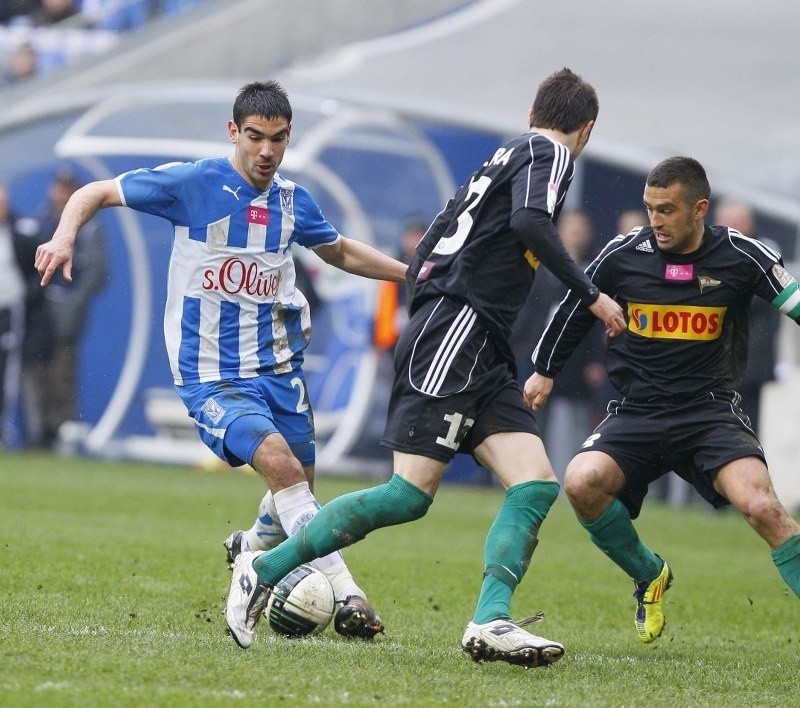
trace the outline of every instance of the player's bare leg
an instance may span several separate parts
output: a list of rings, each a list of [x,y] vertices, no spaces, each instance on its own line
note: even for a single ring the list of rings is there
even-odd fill
[[[715,489],[736,507],[748,523],[770,546],[772,558],[782,577],[796,595],[800,598],[800,524],[790,516],[777,497],[765,464],[758,457],[745,457],[732,462],[719,469],[714,481]]]

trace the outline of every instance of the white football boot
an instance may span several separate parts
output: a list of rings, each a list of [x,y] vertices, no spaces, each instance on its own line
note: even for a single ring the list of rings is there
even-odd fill
[[[484,624],[469,623],[462,639],[462,649],[470,655],[474,661],[503,661],[528,668],[550,665],[563,657],[565,650],[561,644],[532,634],[511,621],[504,619],[498,619]]]
[[[230,588],[226,606],[226,620],[231,635],[234,640],[241,648],[245,649],[249,647],[253,641],[255,627],[263,612],[269,598],[272,588],[261,581],[253,568],[253,560],[261,554],[242,550],[237,556],[234,562]]]

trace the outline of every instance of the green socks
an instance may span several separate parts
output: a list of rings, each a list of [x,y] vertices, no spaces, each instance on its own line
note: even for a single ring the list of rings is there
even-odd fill
[[[599,518],[593,521],[578,520],[589,533],[591,540],[615,563],[635,581],[650,580],[658,576],[663,566],[663,561],[643,544],[634,527],[627,509],[618,499],[614,499]]]
[[[800,535],[794,535],[772,551],[771,556],[774,563],[783,579],[799,598],[800,596]]]
[[[418,519],[425,515],[432,501],[432,497],[396,474],[386,484],[340,496],[321,507],[315,516],[292,536],[272,550],[258,557],[253,566],[260,579],[273,586],[288,573],[300,565],[352,544],[362,539],[373,530]]]
[[[480,625],[499,618],[509,618],[510,603],[514,590],[521,580],[529,565],[532,554],[538,542],[538,529],[559,494],[559,483],[546,481],[532,481],[515,485],[507,490],[504,501],[487,535],[484,552],[485,569],[483,582],[473,621]]]

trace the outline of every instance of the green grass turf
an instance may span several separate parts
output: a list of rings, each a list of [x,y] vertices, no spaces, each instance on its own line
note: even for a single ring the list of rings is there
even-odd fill
[[[648,502],[637,525],[644,538],[673,565],[676,579],[666,601],[668,623],[663,637],[651,645],[640,645],[633,628],[632,584],[590,542],[561,498],[543,527],[531,568],[515,596],[513,614],[521,617],[543,608],[547,617],[533,631],[565,643],[568,655],[552,668],[527,670],[499,663],[475,664],[459,648],[461,632],[472,613],[481,577],[483,539],[501,498],[499,489],[443,485],[427,517],[413,524],[378,531],[346,552],[350,567],[387,624],[387,633],[372,643],[345,641],[330,630],[314,639],[290,640],[277,637],[262,622],[254,646],[242,652],[226,634],[222,611],[229,581],[221,543],[231,530],[250,525],[264,490],[259,478],[235,473],[23,454],[4,454],[0,464],[0,706],[458,705],[645,706],[800,706],[800,604],[781,581],[765,545],[736,513],[716,513],[697,507],[675,509]],[[321,477],[316,484],[320,501],[376,482]]]

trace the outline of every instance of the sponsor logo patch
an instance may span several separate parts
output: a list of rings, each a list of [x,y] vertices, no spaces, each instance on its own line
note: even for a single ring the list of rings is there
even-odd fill
[[[247,219],[248,223],[265,226],[268,224],[269,216],[269,211],[265,208],[252,205],[248,207]]]
[[[204,271],[201,288],[207,291],[223,292],[232,295],[245,295],[275,299],[278,295],[282,276],[281,271],[272,272],[268,270],[261,270],[259,264],[254,261],[248,261],[238,258],[228,258],[217,268],[209,268]]]
[[[641,336],[657,339],[668,339],[692,341],[713,341],[721,336],[726,307],[708,307],[681,305],[666,305],[635,303],[628,303],[629,320],[628,329],[632,332]]]
[[[667,264],[665,271],[665,279],[675,281],[688,281],[693,279],[693,264]]]
[[[529,265],[536,271],[541,263],[531,250],[527,249],[524,256]]]

